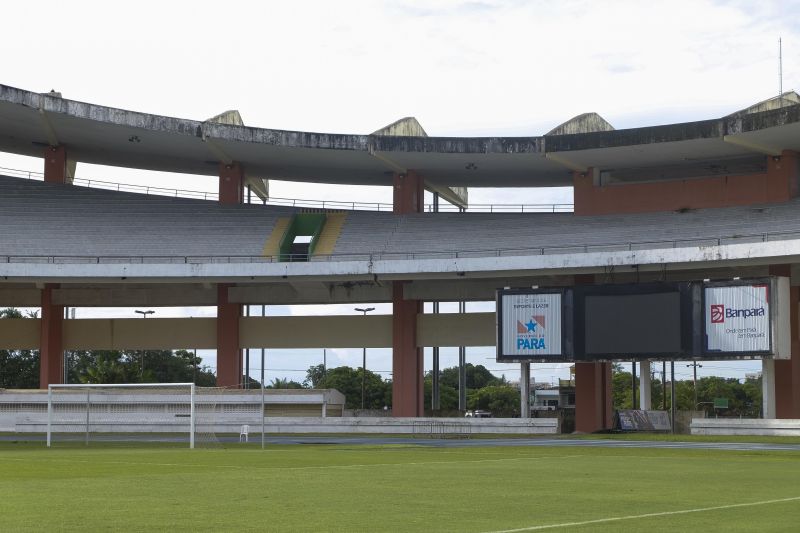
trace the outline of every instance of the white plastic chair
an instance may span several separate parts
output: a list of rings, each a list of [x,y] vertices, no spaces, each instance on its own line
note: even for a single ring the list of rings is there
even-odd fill
[[[248,442],[249,432],[249,425],[242,425],[240,430],[239,441],[240,442]]]

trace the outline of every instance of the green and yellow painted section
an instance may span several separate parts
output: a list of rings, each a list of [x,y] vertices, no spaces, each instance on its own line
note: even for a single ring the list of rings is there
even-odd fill
[[[280,262],[306,260],[315,255],[328,255],[332,254],[347,217],[347,212],[303,211],[290,216],[278,218],[271,233],[266,240],[262,252],[262,256],[279,258]],[[296,239],[301,236],[310,237],[308,244],[307,257],[293,253],[293,246]]]

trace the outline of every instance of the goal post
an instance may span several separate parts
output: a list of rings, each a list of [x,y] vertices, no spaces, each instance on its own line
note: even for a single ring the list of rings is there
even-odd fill
[[[134,384],[52,384],[48,386],[47,423],[47,447],[52,447],[55,439],[75,442],[82,439],[87,446],[92,439],[103,440],[100,436],[113,440],[120,440],[126,435],[131,436],[131,440],[142,440],[144,435],[156,435],[158,440],[187,441],[190,448],[195,448],[199,431],[205,431],[213,436],[216,407],[213,402],[205,402],[198,407],[198,389],[204,389],[192,383],[139,383]],[[205,420],[198,424],[198,416],[204,416]]]

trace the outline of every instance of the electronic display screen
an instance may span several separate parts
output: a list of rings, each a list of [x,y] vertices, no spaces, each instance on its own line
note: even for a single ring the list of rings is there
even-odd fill
[[[587,356],[604,354],[613,355],[675,354],[682,351],[681,334],[681,296],[678,291],[651,293],[586,295],[584,304],[585,322],[585,352]]]

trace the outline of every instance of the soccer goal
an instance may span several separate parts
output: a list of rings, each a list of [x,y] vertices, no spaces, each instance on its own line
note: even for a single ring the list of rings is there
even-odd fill
[[[63,442],[84,442],[87,446],[91,442],[159,442],[186,443],[189,447],[219,445],[220,416],[224,410],[225,388],[199,387],[191,383],[154,383],[150,384],[80,384],[72,385],[54,384],[48,386],[47,421],[47,447]],[[256,417],[256,410],[230,422],[231,430],[223,427],[222,431],[239,431],[234,427],[241,420],[252,424]]]

